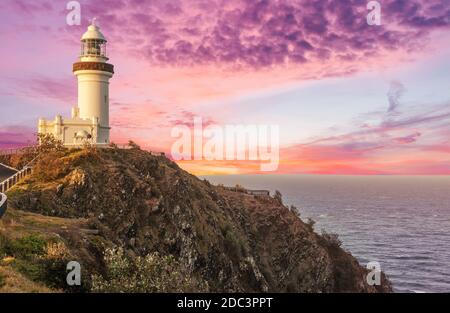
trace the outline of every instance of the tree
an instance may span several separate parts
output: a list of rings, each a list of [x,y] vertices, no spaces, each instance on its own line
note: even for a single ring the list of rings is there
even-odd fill
[[[45,134],[39,133],[37,136],[38,146],[37,151],[38,149],[38,153],[44,153],[58,151],[62,151],[65,149],[61,140],[56,139],[53,135],[54,134]]]

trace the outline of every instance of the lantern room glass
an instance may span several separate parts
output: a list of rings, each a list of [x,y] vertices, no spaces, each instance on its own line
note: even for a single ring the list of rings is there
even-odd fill
[[[81,42],[81,56],[96,56],[107,57],[106,52],[106,42],[102,40],[88,39]]]

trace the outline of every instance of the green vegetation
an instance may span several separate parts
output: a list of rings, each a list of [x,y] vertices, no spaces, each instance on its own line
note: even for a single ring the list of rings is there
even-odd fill
[[[62,289],[66,287],[65,280],[65,267],[69,259],[69,254],[67,249],[63,243],[58,241],[54,238],[48,239],[38,235],[32,234],[19,238],[9,239],[0,233],[0,258],[10,258],[11,267],[32,281],[41,282],[50,287],[57,289]]]
[[[238,260],[247,255],[245,245],[243,242],[236,234],[233,230],[230,224],[226,223],[221,228],[222,234],[224,237],[224,242],[225,250],[229,252],[230,257],[236,260]]]
[[[38,256],[43,254],[46,246],[46,241],[42,238],[36,235],[30,235],[25,237],[12,240],[3,239],[3,249],[2,249],[5,254],[9,256],[13,256],[17,258],[28,259],[32,258],[34,256]]]

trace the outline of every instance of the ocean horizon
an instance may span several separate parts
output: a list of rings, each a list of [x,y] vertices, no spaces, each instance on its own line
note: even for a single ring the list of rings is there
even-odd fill
[[[280,190],[285,205],[293,205],[298,208],[303,220],[310,218],[316,221],[315,229],[319,234],[323,230],[327,232],[337,233],[342,241],[342,247],[356,257],[363,267],[369,262],[375,261],[380,263],[382,269],[391,281],[396,292],[448,292],[450,288],[450,253],[449,249],[450,237],[450,176],[372,176],[320,175],[270,174],[268,175],[227,175],[201,176],[212,183],[232,186],[239,184],[250,189],[266,189],[271,191]]]

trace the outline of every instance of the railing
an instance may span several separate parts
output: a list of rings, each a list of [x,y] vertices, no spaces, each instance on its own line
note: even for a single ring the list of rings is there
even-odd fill
[[[8,165],[4,164],[0,162],[0,166],[4,167],[5,168],[13,171],[18,172],[19,170],[15,168]]]
[[[0,183],[0,193],[4,193],[8,191],[10,189],[16,184],[32,172],[32,168],[27,166],[12,176]]]
[[[270,195],[270,191],[268,190],[255,190],[247,189],[243,187],[239,186],[233,187],[223,186],[221,187],[225,189],[231,191],[243,193],[255,196],[260,196],[269,197]]]
[[[7,196],[5,194],[1,193],[0,194],[0,219],[3,216],[6,211],[7,207]]]
[[[25,146],[27,147],[16,148],[8,149],[4,149],[0,150],[0,155],[9,155],[22,154],[26,152],[27,152],[27,150],[31,148],[35,148],[37,146]]]
[[[17,148],[13,149],[6,149],[0,150],[0,155],[11,155],[16,154],[22,149],[18,149]]]
[[[108,146],[108,148],[113,148],[115,147],[119,149],[129,150],[133,148],[133,147],[128,144],[116,144]],[[140,148],[144,151],[146,151],[149,153],[153,156],[164,156],[167,155],[163,152],[155,152],[150,150],[150,148],[142,147]]]
[[[37,156],[29,162],[22,170],[16,172],[16,173],[0,183],[0,218],[4,215],[7,209],[7,196],[4,194],[16,184],[28,175],[31,174],[32,170],[31,164],[36,160],[38,156]],[[13,168],[8,166],[2,165],[4,166],[11,169],[16,170]]]

